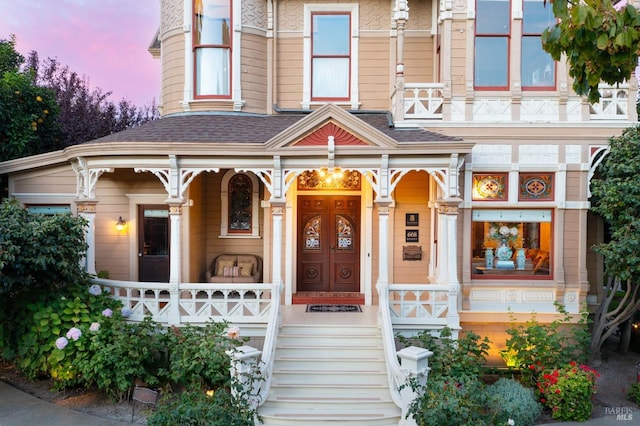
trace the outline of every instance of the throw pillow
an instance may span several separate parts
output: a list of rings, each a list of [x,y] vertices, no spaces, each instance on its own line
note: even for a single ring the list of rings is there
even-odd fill
[[[240,276],[246,277],[250,277],[252,275],[253,269],[253,263],[251,262],[238,262],[238,266],[240,267]]]
[[[231,260],[218,260],[216,274],[219,276],[229,276],[224,274],[224,272],[225,268],[229,268],[234,266],[235,261]]]

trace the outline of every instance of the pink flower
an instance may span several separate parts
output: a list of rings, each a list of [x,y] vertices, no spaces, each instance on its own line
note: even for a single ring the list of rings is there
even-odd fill
[[[102,311],[102,315],[106,317],[111,317],[113,315],[113,311],[110,309],[108,308]]]
[[[93,322],[90,327],[90,331],[91,331],[95,332],[99,330],[100,327],[100,323],[96,322]]]
[[[66,335],[67,339],[71,339],[75,341],[76,341],[80,338],[82,334],[81,330],[75,327],[72,327],[67,333]]]
[[[240,336],[240,332],[239,328],[235,327],[230,327],[227,331],[227,336],[232,339],[238,339]]]
[[[56,340],[55,344],[58,349],[62,350],[68,345],[68,341],[67,338],[63,337],[61,337]]]

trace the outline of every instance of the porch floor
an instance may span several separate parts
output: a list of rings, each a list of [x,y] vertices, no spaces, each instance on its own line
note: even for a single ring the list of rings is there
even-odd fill
[[[282,321],[283,325],[303,324],[316,325],[373,325],[377,324],[378,306],[361,306],[362,312],[306,312],[306,305],[299,304],[295,305],[281,305]]]

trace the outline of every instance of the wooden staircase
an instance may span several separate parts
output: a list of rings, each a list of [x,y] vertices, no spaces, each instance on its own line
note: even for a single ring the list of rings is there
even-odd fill
[[[336,324],[332,325],[319,324],[283,323],[277,340],[271,386],[267,400],[258,410],[265,425],[284,425],[309,426],[334,424],[371,426],[384,425],[398,425],[402,413],[390,397],[381,333],[375,322],[363,325]],[[330,318],[333,314],[320,312],[315,318]],[[357,313],[345,315],[362,315]]]

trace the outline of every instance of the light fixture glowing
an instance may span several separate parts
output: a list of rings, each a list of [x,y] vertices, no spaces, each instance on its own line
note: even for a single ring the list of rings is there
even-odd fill
[[[120,216],[116,224],[116,227],[117,231],[122,232],[126,227],[126,221]]]

